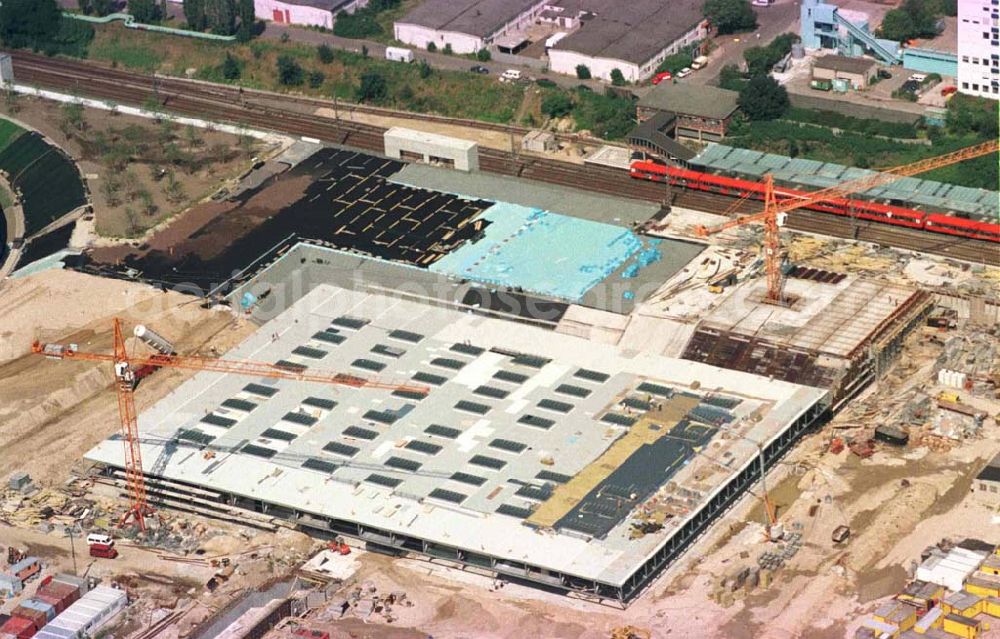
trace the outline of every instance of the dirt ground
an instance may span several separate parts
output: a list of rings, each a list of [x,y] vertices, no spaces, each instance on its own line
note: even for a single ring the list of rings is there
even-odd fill
[[[51,271],[6,283],[0,294],[0,338],[0,467],[5,475],[23,469],[42,482],[59,482],[88,449],[120,428],[110,366],[106,363],[53,361],[29,353],[31,340],[78,344],[82,351],[109,352],[112,347],[112,317],[122,317],[129,332],[136,323],[146,323],[173,340],[184,354],[207,352],[213,346],[224,352],[251,333],[254,327],[235,319],[229,311],[202,310],[198,299],[177,293],[160,293],[147,286],[98,278],[67,271]],[[140,413],[191,375],[186,372],[162,369],[145,380],[135,395]]]
[[[39,131],[77,160],[89,190],[95,216],[96,243],[102,238],[134,238],[214,193],[226,182],[249,169],[253,155],[266,151],[260,142],[213,130],[158,123],[150,119],[130,116],[98,109],[83,108],[80,128],[67,125],[63,104],[22,95],[16,103],[16,113],[12,113],[9,104],[0,104],[0,110],[16,121]],[[131,152],[125,169],[109,165],[110,158],[116,153]],[[119,184],[117,197],[109,195],[106,185],[109,179]]]

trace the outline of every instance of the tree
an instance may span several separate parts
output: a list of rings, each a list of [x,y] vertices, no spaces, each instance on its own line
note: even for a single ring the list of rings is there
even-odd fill
[[[16,48],[39,47],[53,38],[59,31],[61,19],[60,10],[55,0],[4,0],[0,6],[0,37],[7,46]]]
[[[277,62],[278,79],[281,84],[287,86],[297,86],[302,84],[304,79],[304,71],[294,58],[286,54],[284,54],[278,57]]]
[[[591,79],[592,75],[590,69],[585,65],[581,64],[577,65],[575,69],[578,79],[584,80]]]
[[[418,74],[421,79],[427,79],[432,75],[433,71],[432,67],[424,60],[421,60],[418,65]]]
[[[310,88],[316,89],[321,87],[325,79],[325,75],[322,71],[314,70],[308,74],[308,83]]]
[[[452,55],[453,51],[452,46],[450,42],[449,42],[445,44],[445,45],[442,52],[446,55]]]
[[[105,16],[113,12],[116,8],[114,0],[81,0],[79,4],[81,11],[86,15],[95,14],[99,16]]]
[[[476,53],[476,57],[478,61],[483,62],[489,62],[491,59],[491,53],[487,48],[482,48]]]
[[[239,42],[247,42],[252,38],[255,22],[255,15],[254,0],[239,0],[238,9],[239,27],[236,34]]]
[[[545,96],[542,101],[541,108],[542,113],[551,118],[557,118],[566,116],[572,111],[573,107],[572,99],[566,94],[561,92],[552,92]]]
[[[376,19],[376,12],[372,11],[368,6],[350,13],[343,11],[337,13],[333,29],[334,34],[341,37],[359,39],[368,38],[382,33],[382,28]]]
[[[690,51],[683,51],[670,55],[665,58],[656,69],[657,74],[666,71],[675,74],[682,69],[691,65],[693,61]]]
[[[183,0],[183,10],[189,29],[200,31],[204,31],[207,25],[204,5],[206,0]]]
[[[879,30],[881,37],[888,39],[902,42],[911,39],[916,34],[916,27],[910,14],[902,9],[893,9],[886,13]]]
[[[437,46],[435,42],[431,41],[432,42],[428,42],[427,47],[426,46],[428,52],[432,52],[432,53],[437,51]]]
[[[206,25],[211,32],[222,35],[231,35],[235,33],[236,21],[236,9],[235,0],[204,0],[204,5],[203,3]]]
[[[752,77],[740,93],[738,99],[738,105],[745,115],[751,120],[770,120],[778,118],[789,108],[789,102],[787,91],[773,78],[767,75]]]
[[[751,30],[757,27],[756,17],[748,0],[706,0],[703,9],[703,13],[715,27],[719,35]]]
[[[388,88],[385,78],[380,74],[373,71],[362,73],[360,86],[357,93],[357,97],[360,102],[382,103],[386,98],[388,93]]]
[[[242,73],[241,66],[238,60],[228,52],[227,52],[221,69],[223,77],[227,80],[236,80],[240,78]]]
[[[317,47],[317,56],[320,62],[324,64],[328,64],[333,62],[335,58],[335,53],[333,48],[326,44],[322,44]]]
[[[610,76],[611,80],[613,86],[624,86],[627,82],[621,70],[615,67],[611,72]]]
[[[153,23],[161,20],[160,7],[156,0],[128,0],[128,10],[138,23]]]

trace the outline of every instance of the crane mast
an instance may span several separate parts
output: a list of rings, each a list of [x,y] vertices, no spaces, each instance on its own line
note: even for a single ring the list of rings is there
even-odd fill
[[[109,362],[113,367],[124,451],[124,460],[129,507],[119,521],[119,528],[133,520],[140,530],[146,531],[146,519],[155,512],[148,502],[141,453],[141,448],[134,397],[137,369],[144,366],[227,373],[363,388],[369,388],[427,394],[429,389],[423,386],[394,384],[342,373],[292,369],[271,363],[176,355],[160,352],[147,356],[129,356],[121,320],[116,317],[113,321],[114,348],[112,353],[80,351],[74,345],[47,344],[36,341],[32,345],[32,353],[55,359]]]
[[[953,152],[894,168],[884,172],[878,172],[813,192],[806,197],[791,197],[779,200],[774,189],[773,177],[770,173],[764,176],[764,209],[757,213],[739,216],[720,224],[708,227],[699,225],[694,228],[697,235],[705,237],[736,227],[759,223],[764,224],[764,240],[763,253],[767,278],[766,302],[781,305],[785,304],[782,288],[780,229],[785,215],[818,203],[840,199],[852,194],[889,184],[900,179],[996,152],[1000,149],[1000,142],[993,140],[963,148]]]

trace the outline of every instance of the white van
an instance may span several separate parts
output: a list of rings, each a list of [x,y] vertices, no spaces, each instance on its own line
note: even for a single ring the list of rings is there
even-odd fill
[[[408,49],[396,47],[386,47],[385,52],[385,57],[387,60],[400,62],[411,63],[414,59],[414,55],[412,51]]]
[[[698,56],[692,61],[691,68],[694,70],[698,70],[703,68],[708,65],[710,59],[706,56]]]
[[[87,541],[88,545],[94,545],[111,546],[114,544],[114,540],[109,535],[100,533],[90,533],[87,537]]]
[[[520,80],[522,75],[520,70],[512,69],[506,69],[500,77],[501,81],[508,82],[515,82]]]

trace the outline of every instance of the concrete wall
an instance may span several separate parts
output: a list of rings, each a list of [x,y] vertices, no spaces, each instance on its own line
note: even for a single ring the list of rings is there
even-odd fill
[[[471,171],[479,170],[478,155],[478,145],[462,140],[440,136],[422,135],[418,132],[400,131],[391,129],[384,134],[385,148],[385,155],[391,158],[410,160],[420,158],[424,163],[437,164],[441,160],[452,161],[456,170]]]
[[[891,122],[914,123],[922,119],[921,115],[916,113],[838,100],[817,95],[812,95],[793,92],[789,91],[789,98],[792,106],[798,108],[832,111],[859,118],[878,119]]]

